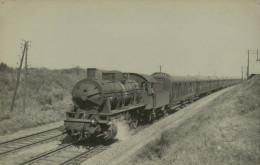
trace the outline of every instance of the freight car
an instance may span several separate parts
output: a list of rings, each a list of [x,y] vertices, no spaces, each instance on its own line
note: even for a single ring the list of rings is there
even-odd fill
[[[74,107],[72,111],[66,113],[66,119],[64,122],[64,128],[69,136],[81,138],[88,138],[92,137],[96,138],[109,139],[117,135],[117,128],[115,123],[122,120],[128,123],[131,128],[136,128],[139,122],[144,123],[151,122],[156,117],[164,115],[166,111],[170,111],[179,106],[188,102],[192,102],[201,96],[217,90],[234,84],[240,81],[236,79],[221,79],[204,77],[180,76],[170,76],[169,74],[160,72],[149,75],[134,73],[123,73],[119,71],[102,71],[95,68],[89,68],[87,71],[87,78],[80,81],[75,85],[72,91],[72,98],[74,105]]]

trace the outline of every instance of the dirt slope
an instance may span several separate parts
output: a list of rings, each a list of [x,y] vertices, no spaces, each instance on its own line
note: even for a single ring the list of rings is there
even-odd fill
[[[226,92],[232,90],[232,87],[217,92],[198,101],[181,110],[170,116],[166,117],[166,118],[155,123],[149,127],[143,130],[132,136],[126,140],[121,140],[117,143],[112,145],[111,148],[93,157],[82,163],[83,164],[127,164],[125,163],[131,164],[138,163],[142,164],[146,162],[146,158],[149,165],[151,163],[156,159],[149,160],[148,156],[150,151],[146,152],[143,148],[152,141],[159,137],[163,131],[171,129],[174,130],[178,130],[178,128],[192,120],[200,111],[206,110],[205,107],[211,103],[217,98]],[[144,153],[144,155],[138,156],[134,156],[140,153]],[[184,137],[177,137],[179,140]],[[160,163],[159,161],[155,164]]]
[[[192,164],[246,164],[260,164],[260,131],[259,127],[260,123],[260,76],[257,76],[242,84],[236,86],[227,92],[224,93],[212,101],[205,104],[197,114],[190,119],[185,121],[178,127],[167,130],[157,140],[150,143],[134,154],[129,159],[119,163],[122,164]]]

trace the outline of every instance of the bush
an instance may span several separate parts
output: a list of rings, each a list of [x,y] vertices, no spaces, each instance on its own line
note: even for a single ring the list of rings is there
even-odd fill
[[[36,126],[52,122],[56,122],[64,119],[66,111],[70,110],[72,103],[71,96],[70,94],[73,87],[77,82],[86,77],[86,70],[82,69],[78,67],[70,69],[56,70],[51,70],[44,68],[32,68],[28,69],[27,93],[26,106],[26,112],[22,111],[23,104],[24,90],[24,76],[22,72],[18,89],[15,101],[13,112],[10,113],[11,101],[13,96],[16,79],[16,70],[9,68],[6,64],[2,63],[0,65],[0,135],[13,132],[22,129]]]
[[[170,136],[169,132],[165,131],[163,133],[162,131],[160,138],[159,138],[152,142],[146,145],[137,155],[138,158],[144,159],[153,160],[157,158],[161,158],[162,157],[164,153],[167,149],[170,143]]]

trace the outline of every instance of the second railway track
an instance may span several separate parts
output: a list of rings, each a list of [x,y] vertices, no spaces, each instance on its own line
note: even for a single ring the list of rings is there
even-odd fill
[[[109,147],[110,146],[99,145],[93,146],[95,147],[83,148],[78,148],[77,145],[81,141],[76,141],[69,144],[64,144],[57,148],[46,152],[39,155],[27,161],[20,164],[21,165],[40,165],[38,164],[45,165],[51,165],[55,164],[60,165],[70,165],[79,164],[94,155],[103,151]]]
[[[0,157],[4,156],[11,153],[16,152],[29,147],[50,141],[58,138],[63,136],[65,135],[61,133],[58,128],[54,128],[49,130],[37,133],[22,137],[18,138],[8,141],[0,143]]]

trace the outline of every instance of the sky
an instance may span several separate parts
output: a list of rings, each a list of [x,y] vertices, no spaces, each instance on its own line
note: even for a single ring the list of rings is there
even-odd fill
[[[84,68],[94,67],[109,70],[119,70],[125,72],[133,72],[151,74],[159,70],[159,66],[162,65],[162,71],[174,75],[192,75],[241,77],[241,67],[246,68],[247,56],[247,50],[260,49],[260,1],[256,0],[91,0],[79,1],[67,0],[0,0],[0,62],[4,62],[10,66],[16,67],[22,53],[21,43],[22,39],[32,41],[28,51],[28,62],[31,67],[43,67],[52,69],[69,68],[78,66]]]

